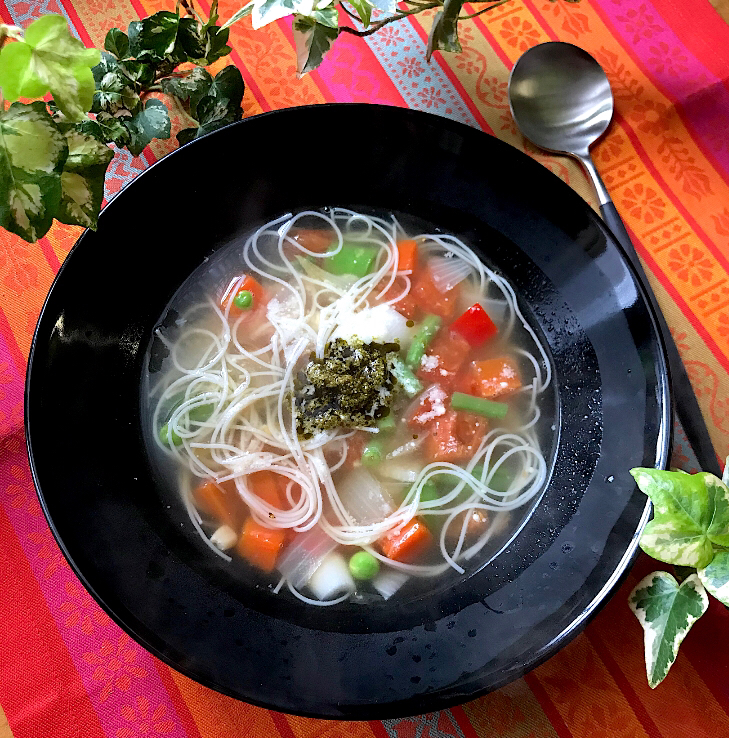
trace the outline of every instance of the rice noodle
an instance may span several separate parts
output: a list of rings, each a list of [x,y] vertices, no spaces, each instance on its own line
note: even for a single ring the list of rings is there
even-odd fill
[[[335,207],[325,212],[309,211],[286,215],[262,226],[247,239],[241,253],[246,272],[261,277],[275,294],[268,306],[268,322],[251,330],[245,312],[230,325],[232,298],[243,279],[229,285],[231,297],[223,310],[213,299],[186,309],[177,322],[181,327],[174,343],[158,330],[156,335],[170,351],[168,374],[152,388],[152,429],[158,429],[164,420],[180,440],[179,446],[163,444],[156,431],[152,433],[159,450],[186,469],[190,477],[211,478],[219,483],[231,481],[256,520],[270,527],[306,531],[318,526],[338,544],[362,546],[389,568],[418,577],[435,576],[450,568],[463,573],[463,565],[488,543],[506,512],[525,505],[543,490],[548,468],[534,430],[541,413],[537,401],[552,380],[548,356],[520,311],[512,285],[487,267],[470,248],[454,236],[439,234],[408,235],[419,243],[419,250],[449,283],[457,281],[500,310],[500,332],[506,340],[517,326],[526,334],[533,350],[514,348],[532,372],[521,389],[525,422],[519,429],[494,428],[487,433],[466,468],[439,461],[423,466],[401,504],[382,520],[359,526],[340,499],[332,475],[345,463],[353,430],[337,429],[299,439],[291,400],[295,373],[311,351],[320,358],[342,317],[375,304],[395,305],[411,289],[408,275],[397,271],[397,240],[406,235],[398,222]],[[335,254],[346,242],[379,247],[372,272],[361,278],[325,280],[315,262],[332,254],[308,251],[289,234],[301,220],[316,220],[333,231]],[[408,564],[390,560],[370,545],[388,531],[399,529],[422,512],[446,517],[438,540],[443,563],[427,565]],[[248,485],[248,474],[265,468],[288,479],[287,506],[281,510],[253,494]],[[464,549],[468,511],[487,510],[493,523],[477,541]],[[436,500],[420,501],[423,484],[442,475],[458,480],[452,491]],[[495,474],[507,463],[516,467],[516,476],[507,491],[490,486]],[[183,496],[195,528],[215,553],[229,562],[230,558],[211,544],[187,492]],[[286,581],[291,594],[308,603],[325,606],[346,600],[349,595],[327,602],[309,599]],[[423,442],[424,436],[391,452],[388,458],[406,454]],[[459,527],[455,545],[447,545],[451,526]],[[471,473],[479,463],[487,470],[479,480]],[[306,258],[313,268],[302,268],[300,258]],[[200,419],[200,410],[211,410],[205,419]]]

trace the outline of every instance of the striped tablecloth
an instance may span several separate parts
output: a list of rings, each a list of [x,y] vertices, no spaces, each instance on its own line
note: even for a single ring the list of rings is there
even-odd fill
[[[0,738],[135,738],[139,736],[202,738],[351,736],[384,737],[500,736],[511,738],[692,738],[729,736],[729,612],[716,602],[687,638],[672,673],[655,692],[647,688],[642,657],[642,631],[625,604],[628,591],[652,564],[640,558],[627,583],[580,637],[533,673],[493,694],[455,709],[407,719],[349,725],[292,717],[243,704],[199,686],[153,658],[110,621],[80,585],[59,552],[39,508],[28,469],[22,426],[25,364],[39,310],[56,271],[79,234],[77,227],[58,226],[33,246],[0,233]],[[432,14],[389,25],[365,40],[343,35],[318,71],[297,81],[290,25],[286,20],[253,33],[248,20],[231,28],[232,54],[225,62],[237,64],[246,80],[245,112],[248,116],[280,107],[336,101],[364,101],[416,108],[459,120],[502,138],[540,160],[594,204],[594,197],[583,175],[571,161],[538,153],[519,136],[507,108],[507,76],[514,61],[530,46],[549,40],[571,41],[592,53],[606,69],[616,98],[616,121],[594,152],[597,164],[634,239],[690,373],[718,452],[727,455],[729,442],[729,28],[705,0],[581,0],[516,0],[461,26],[462,53],[423,60]],[[3,21],[23,26],[42,13],[63,13],[84,43],[101,47],[107,29],[173,6],[172,0],[4,0],[0,5]],[[137,159],[124,150],[111,164],[107,198],[173,147],[171,142],[156,142]],[[680,438],[673,462],[691,470],[692,456]],[[226,19],[239,4],[222,0],[221,16]]]

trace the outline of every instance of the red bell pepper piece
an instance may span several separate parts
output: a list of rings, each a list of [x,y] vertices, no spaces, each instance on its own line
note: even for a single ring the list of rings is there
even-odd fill
[[[467,310],[451,325],[451,329],[460,335],[473,347],[479,346],[498,333],[498,329],[480,304],[476,303]]]

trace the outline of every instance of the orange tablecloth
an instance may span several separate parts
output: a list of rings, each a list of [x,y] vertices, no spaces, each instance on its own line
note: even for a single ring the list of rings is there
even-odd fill
[[[232,700],[199,686],[153,658],[110,621],[81,586],[61,556],[40,511],[27,465],[22,425],[25,364],[37,316],[53,277],[80,232],[76,227],[57,226],[35,246],[0,232],[0,706],[0,738],[130,738],[159,735],[192,738],[352,736],[502,736],[510,738],[729,737],[729,612],[716,602],[687,638],[672,673],[655,692],[647,688],[642,657],[642,631],[625,604],[629,590],[652,564],[643,556],[621,590],[581,637],[524,679],[462,707],[410,719],[345,725],[287,716]],[[705,0],[581,0],[515,0],[462,26],[463,53],[435,56],[430,66],[423,61],[431,14],[392,24],[366,40],[344,35],[318,72],[296,80],[290,23],[283,21],[253,33],[248,20],[232,27],[233,62],[246,78],[245,115],[287,106],[330,101],[368,101],[424,109],[478,126],[537,157],[592,203],[595,199],[583,175],[572,162],[533,151],[515,130],[506,99],[508,71],[524,49],[550,39],[580,44],[600,61],[609,76],[617,102],[615,122],[595,151],[596,162],[634,239],[690,373],[719,455],[729,450],[729,29]],[[25,25],[43,12],[63,13],[84,43],[101,47],[106,30],[173,5],[173,0],[6,0],[0,4],[3,22]],[[173,142],[156,142],[136,159],[123,152],[112,162],[107,197],[173,147]],[[692,469],[692,456],[679,436],[674,463]],[[226,19],[243,1],[222,0],[221,16]]]

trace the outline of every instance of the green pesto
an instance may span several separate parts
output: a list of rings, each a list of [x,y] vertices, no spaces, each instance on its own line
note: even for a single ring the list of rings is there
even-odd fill
[[[297,430],[300,436],[307,438],[321,431],[335,428],[368,427],[376,426],[379,420],[388,415],[394,396],[396,382],[387,355],[400,349],[396,343],[364,343],[357,341],[350,343],[340,338],[326,345],[324,356],[320,359],[312,355],[308,363],[295,382],[295,397],[297,420]]]

